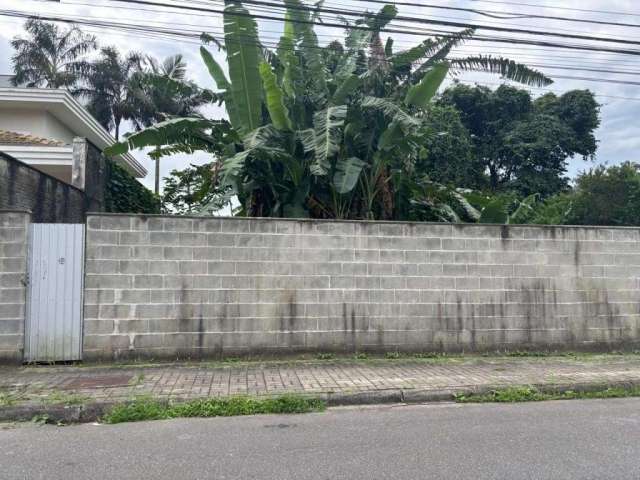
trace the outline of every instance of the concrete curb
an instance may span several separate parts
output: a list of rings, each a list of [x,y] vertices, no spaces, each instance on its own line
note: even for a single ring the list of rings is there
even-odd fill
[[[485,394],[494,390],[523,385],[505,384],[493,385],[472,385],[450,389],[432,389],[428,390],[406,389],[396,389],[353,392],[335,392],[321,393],[316,395],[304,394],[307,396],[324,400],[329,407],[338,406],[368,405],[397,403],[414,404],[440,402],[453,402],[458,395]],[[43,405],[39,404],[11,406],[0,408],[0,422],[7,422],[30,421],[40,416],[46,416],[47,421],[53,423],[84,423],[97,421],[118,402],[95,402],[82,405],[66,406],[62,405]],[[608,388],[640,388],[640,379],[635,381],[552,384],[533,384],[527,385],[535,388],[544,393],[562,393],[567,391],[586,392],[599,391]],[[175,399],[177,402],[186,400]]]

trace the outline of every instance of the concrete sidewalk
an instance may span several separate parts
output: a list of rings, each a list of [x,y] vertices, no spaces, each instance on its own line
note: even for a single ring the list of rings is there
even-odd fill
[[[92,420],[109,405],[147,395],[162,400],[180,401],[205,397],[224,397],[234,395],[277,395],[286,393],[305,394],[325,399],[330,404],[346,404],[451,400],[456,393],[480,392],[507,386],[532,385],[549,390],[585,389],[607,385],[640,385],[640,355],[582,355],[577,357],[563,356],[535,357],[448,357],[432,359],[405,358],[355,360],[351,359],[275,362],[244,362],[240,363],[206,362],[132,365],[44,366],[0,367],[0,420],[24,419],[39,413],[74,420]]]

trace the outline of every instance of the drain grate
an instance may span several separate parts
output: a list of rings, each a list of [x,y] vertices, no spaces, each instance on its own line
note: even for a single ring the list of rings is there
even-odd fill
[[[129,386],[130,382],[133,377],[132,375],[124,375],[102,375],[86,377],[77,377],[72,379],[62,387],[66,390],[79,389],[93,389],[115,387],[124,387]]]

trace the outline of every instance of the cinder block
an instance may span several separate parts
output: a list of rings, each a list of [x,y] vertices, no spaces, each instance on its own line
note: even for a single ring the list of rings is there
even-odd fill
[[[192,274],[207,274],[207,262],[191,261],[178,261],[179,268],[179,272],[181,275]]]
[[[147,288],[161,288],[163,285],[163,279],[166,278],[161,275],[135,275],[133,282],[133,287],[146,289]]]
[[[193,260],[193,249],[189,247],[173,246],[164,247],[163,252],[165,260]]]
[[[168,217],[164,219],[164,231],[169,232],[192,232],[194,229],[194,220],[189,218]]]
[[[172,260],[170,261],[151,261],[149,264],[149,269],[148,273],[154,275],[154,274],[161,275],[174,275],[179,273],[179,266],[181,262]]]
[[[117,245],[120,233],[121,232],[115,231],[93,230],[89,230],[86,234],[86,240],[88,244],[97,245]]]
[[[100,230],[112,230],[116,231],[127,230],[131,230],[131,216],[102,216],[94,218],[100,218]]]
[[[177,247],[181,245],[180,240],[180,234],[176,232],[171,231],[167,232],[154,232],[149,232],[149,244],[153,245],[168,246],[172,246]]]
[[[237,217],[238,218],[227,218],[221,219],[221,232],[240,233],[245,232],[245,233],[250,231],[251,221],[250,219]]]
[[[133,284],[133,280],[131,275],[123,275],[117,274],[113,275],[93,274],[87,274],[85,277],[85,288],[94,289],[121,289],[132,288]]]
[[[124,231],[119,233],[118,241],[117,243],[121,245],[146,245],[150,243],[150,237],[149,232],[141,231]]]
[[[149,262],[146,260],[123,260],[119,262],[118,273],[127,274],[143,275],[149,273]]]

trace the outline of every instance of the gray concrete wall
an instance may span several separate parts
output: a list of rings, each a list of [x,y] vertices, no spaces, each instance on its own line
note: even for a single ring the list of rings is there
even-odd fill
[[[24,209],[32,212],[34,222],[56,223],[60,222],[77,223],[84,221],[85,207],[85,195],[83,191],[44,173],[28,165],[0,152],[0,209]]]
[[[29,212],[12,211],[0,211],[0,362],[18,362],[22,360],[24,337],[26,291],[25,285],[27,269],[27,236],[30,217]]]
[[[267,219],[208,219],[153,216],[96,216],[88,217],[84,339],[84,358],[208,356],[244,353],[310,351],[482,351],[486,350],[631,348],[640,342],[640,229],[304,221]]]
[[[8,155],[0,152],[0,209],[22,209],[31,211],[33,222],[38,223],[84,223],[86,212],[100,212],[105,210],[105,189],[109,178],[107,165],[108,161],[95,146],[87,142],[85,151],[86,155],[84,162],[84,189],[77,188]]]

